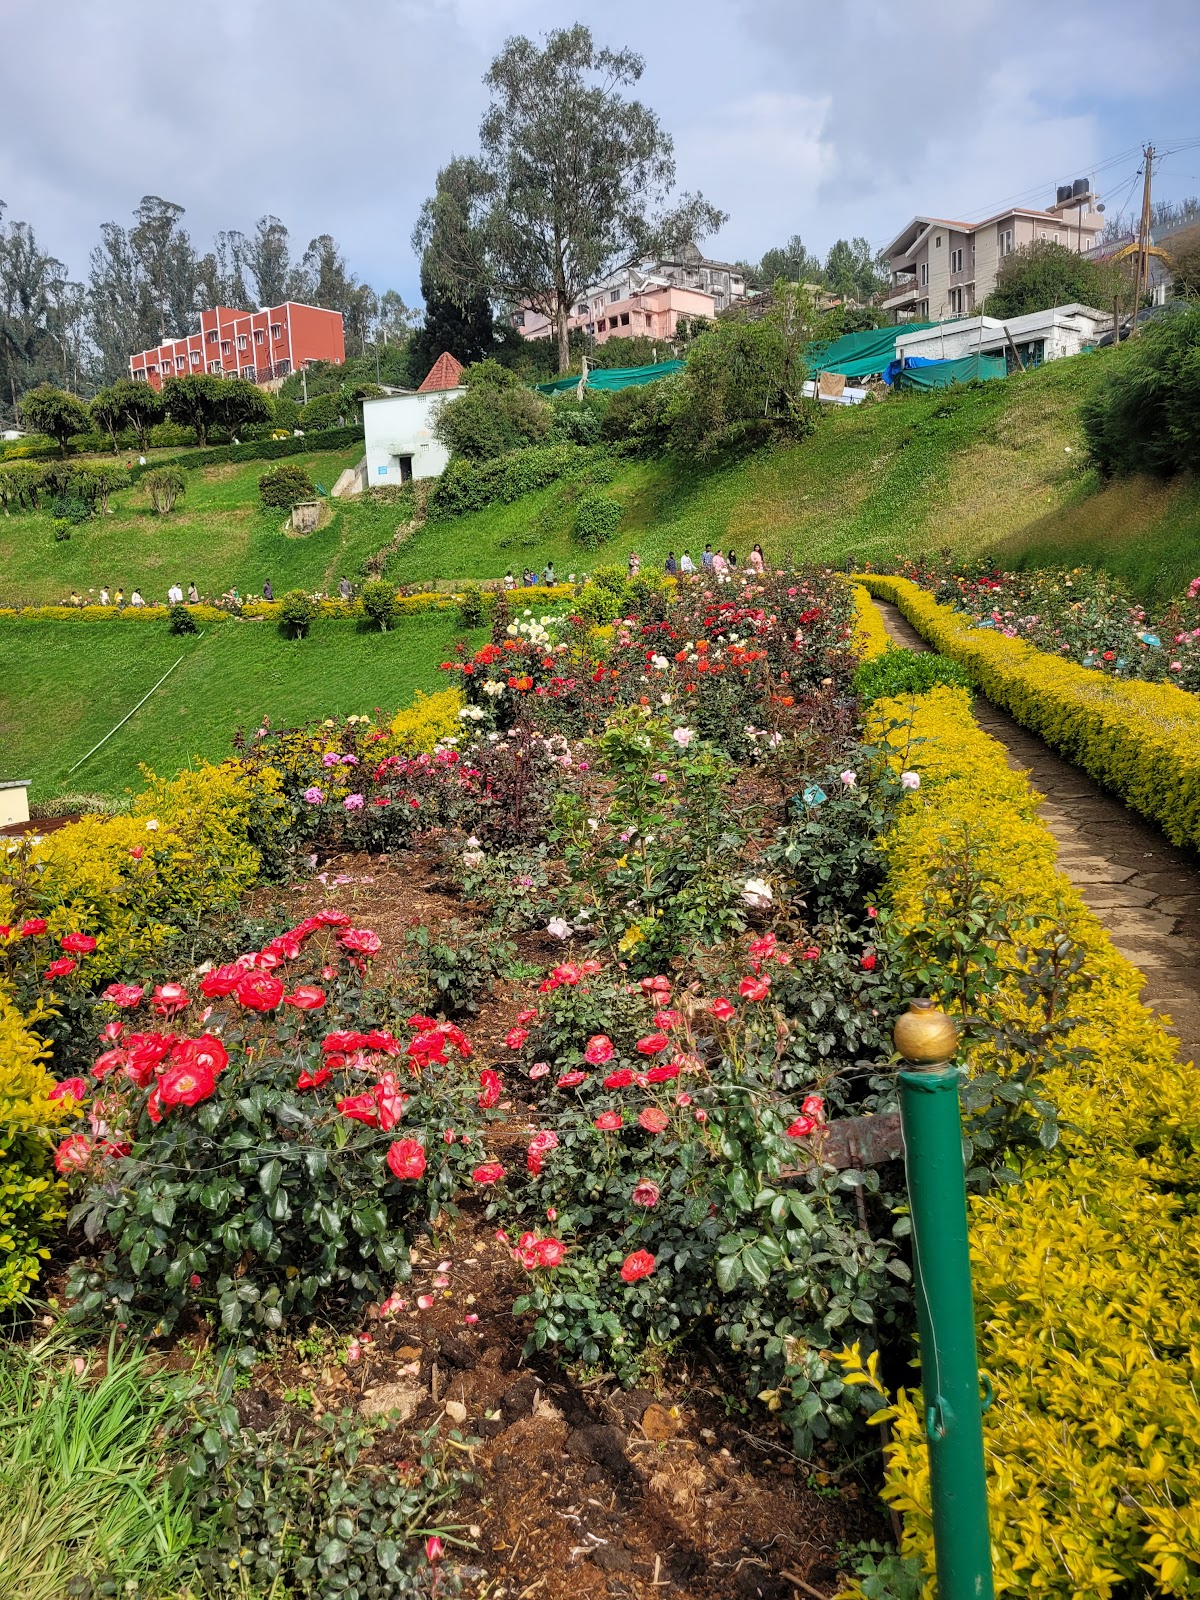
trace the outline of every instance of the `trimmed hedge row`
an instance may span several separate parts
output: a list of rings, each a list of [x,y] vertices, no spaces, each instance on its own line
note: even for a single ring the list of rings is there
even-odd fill
[[[1176,1061],[1173,1041],[1138,998],[1143,981],[1056,866],[1056,843],[1036,814],[1036,797],[1023,776],[1009,770],[1002,747],[977,727],[964,689],[940,687],[923,696],[879,702],[872,713],[877,738],[891,740],[921,774],[921,787],[887,839],[886,899],[899,932],[922,924],[930,875],[969,837],[975,863],[992,891],[1051,929],[1063,929],[1086,957],[1062,1009],[1077,1020],[1068,1042],[1091,1058],[1047,1073],[1046,1086],[1063,1119],[1060,1148],[1025,1160],[1022,1183],[970,1201],[971,1247],[981,1363],[997,1395],[984,1419],[997,1597],[1111,1600],[1140,1591],[1149,1574],[1155,1594],[1200,1596],[1200,1212],[1200,1110],[1194,1067]],[[884,1496],[905,1518],[904,1550],[929,1576],[933,1560],[927,1457],[920,1395],[902,1392],[894,1409]],[[1025,999],[1011,979],[995,995],[1010,1022],[1030,1034],[1045,1022],[1037,995]]]
[[[872,593],[892,602],[932,645],[965,667],[973,682],[992,701],[1162,829],[1174,843],[1200,846],[1200,698],[1172,685],[1116,681],[1039,651],[1022,641],[980,629],[905,578],[863,574],[859,581]]]
[[[131,481],[136,482],[146,472],[170,465],[190,470],[215,465],[258,460],[273,460],[301,454],[342,450],[364,441],[364,431],[361,425],[327,429],[281,439],[255,440],[191,451],[184,455],[156,458],[144,467],[137,465],[130,469]]]

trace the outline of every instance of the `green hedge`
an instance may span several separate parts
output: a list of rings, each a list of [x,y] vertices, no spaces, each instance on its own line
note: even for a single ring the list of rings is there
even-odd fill
[[[307,453],[343,450],[364,441],[363,427],[359,425],[305,434],[302,438],[266,439],[195,450],[181,456],[155,459],[145,467],[135,466],[131,471],[131,479],[135,482],[147,471],[166,465],[174,465],[188,470],[208,466],[257,460],[271,460]]]
[[[1022,641],[972,626],[969,619],[941,604],[908,579],[860,573],[855,578],[872,593],[897,605],[901,612],[938,651],[962,665],[985,696],[1122,799],[1126,805],[1156,823],[1174,844],[1200,846],[1200,697],[1169,684],[1116,680],[1039,651]]]
[[[612,452],[608,447],[556,444],[513,451],[489,461],[477,464],[461,460],[452,462],[438,480],[427,501],[426,521],[441,521],[483,509],[489,505],[510,503],[529,493],[580,473],[610,460]]]

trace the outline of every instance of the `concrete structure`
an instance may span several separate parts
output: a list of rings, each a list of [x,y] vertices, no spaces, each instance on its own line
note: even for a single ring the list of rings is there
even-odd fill
[[[365,483],[367,487],[388,486],[440,475],[449,460],[449,451],[434,437],[433,424],[443,403],[466,392],[459,382],[462,368],[453,356],[443,352],[417,392],[364,400],[363,405],[366,456]]]
[[[1079,304],[1071,304],[1002,321],[982,315],[945,322],[933,328],[897,334],[896,357],[941,360],[980,354],[1005,357],[1010,370],[1016,366],[1013,345],[1025,367],[1077,354],[1096,346],[1101,336],[1112,328],[1112,314]]]
[[[280,306],[249,312],[220,307],[200,311],[200,332],[142,351],[130,358],[130,374],[160,390],[166,377],[200,374],[239,376],[260,385],[281,379],[312,361],[321,360],[341,364],[345,359],[342,315],[338,312],[288,301]]]
[[[935,320],[973,313],[995,286],[1002,260],[1016,249],[1039,240],[1054,241],[1082,254],[1092,249],[1104,228],[1104,218],[1094,208],[1090,185],[1083,179],[1061,187],[1055,204],[1043,211],[1014,207],[975,223],[925,216],[915,217],[881,253],[888,259],[893,281],[881,304],[895,322]]]
[[[29,822],[28,791],[31,780],[0,780],[0,828]]]
[[[736,265],[705,258],[694,244],[685,247],[679,256],[622,268],[585,290],[568,318],[569,329],[585,331],[599,345],[611,337],[641,336],[670,341],[680,317],[712,317],[747,295],[744,273]],[[516,325],[527,339],[554,337],[553,323],[543,312],[527,306],[516,314]]]

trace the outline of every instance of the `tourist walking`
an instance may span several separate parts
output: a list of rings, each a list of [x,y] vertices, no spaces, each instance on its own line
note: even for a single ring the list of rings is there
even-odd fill
[[[168,604],[173,606],[182,603],[183,599],[183,591],[181,586],[176,582],[169,587],[167,596]]]
[[[751,550],[748,560],[750,568],[757,574],[761,575],[764,570],[764,558],[761,545],[756,543]]]
[[[681,574],[693,574],[695,571],[695,567],[689,552],[685,550],[681,555],[679,563],[679,569]]]
[[[109,593],[106,587],[101,587],[99,594],[99,598],[98,603],[102,606],[107,607],[111,604]]]
[[[702,556],[702,567],[705,571],[709,571],[713,570],[715,561],[714,555],[712,551],[711,544],[706,544]]]
[[[552,561],[548,561],[542,576],[542,581],[545,586],[553,586],[557,581]]]
[[[264,582],[263,591],[263,599],[269,602],[274,600],[274,595],[273,586],[269,578]]]
[[[731,574],[737,571],[737,560],[735,551],[732,548],[728,550],[726,558],[728,568]]]
[[[188,592],[188,601],[192,604],[199,604],[199,596],[197,587],[194,581],[189,583]]]
[[[133,607],[141,607],[146,604],[138,588],[134,586],[130,598],[130,605]]]
[[[631,552],[628,558],[628,573],[630,577],[637,576],[640,570],[640,556],[635,552]]]
[[[714,575],[719,579],[727,576],[727,563],[725,558],[719,550],[712,555],[712,568]]]
[[[338,591],[339,595],[343,601],[348,601],[352,598],[353,592],[353,587],[348,578],[344,574],[338,583]]]
[[[119,585],[115,594],[114,604],[118,609],[123,608],[125,601],[125,596],[122,588]]]
[[[664,564],[664,569],[667,575],[672,576],[676,576],[678,572],[678,565],[673,551],[669,551]]]

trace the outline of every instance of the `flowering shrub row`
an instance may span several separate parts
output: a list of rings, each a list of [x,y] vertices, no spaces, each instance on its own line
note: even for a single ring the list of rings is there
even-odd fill
[[[1103,571],[1095,568],[1045,569],[1013,573],[986,563],[965,572],[943,564],[906,563],[899,572],[932,594],[937,601],[972,619],[975,626],[1019,640],[1110,677],[1172,683],[1189,690],[1200,691],[1200,577],[1195,578],[1182,596],[1155,620]]]
[[[96,605],[76,606],[63,604],[0,608],[0,621],[56,621],[89,622],[123,621],[166,622],[170,615],[171,607],[154,604],[121,607]],[[203,603],[182,606],[196,622],[208,624],[225,621],[234,615],[249,619],[279,620],[281,602],[252,599],[239,606],[216,606]],[[462,597],[456,593],[434,591],[410,593],[398,591],[395,598],[396,615],[402,616],[457,610]],[[360,601],[323,597],[318,600],[318,616],[326,618],[358,618],[364,615]],[[555,603],[569,599],[574,592],[573,585],[534,586],[521,591],[522,597],[541,603]],[[484,604],[490,603],[494,597],[485,593]]]
[[[16,1302],[38,1277],[42,1261],[49,1256],[47,1245],[65,1213],[61,1184],[55,1178],[43,1130],[56,1124],[66,1113],[66,1105],[54,1096],[54,1081],[45,1065],[46,1047],[34,1036],[4,985],[0,983],[0,1310]]]
[[[967,618],[938,603],[909,579],[867,575],[861,581],[871,592],[892,601],[937,649],[963,665],[988,698],[1121,797],[1128,806],[1154,821],[1175,844],[1200,844],[1200,700],[1172,685],[1114,681],[1068,661],[1058,661],[1018,639],[975,628]]]
[[[1176,1061],[1172,1041],[1138,999],[1142,981],[1055,866],[1055,843],[1039,820],[1028,784],[1008,768],[1001,748],[975,726],[964,691],[939,687],[924,697],[876,706],[878,723],[921,771],[920,802],[903,810],[887,838],[888,894],[895,933],[917,928],[928,917],[928,884],[948,852],[969,836],[982,879],[1030,915],[1064,931],[1085,956],[1081,971],[1070,980],[1071,1042],[1090,1058],[1050,1068],[1046,1087],[1063,1115],[1061,1148],[1024,1159],[1022,1185],[971,1200],[971,1239],[982,1366],[994,1385],[997,1402],[984,1417],[998,1595],[1112,1598],[1132,1592],[1149,1574],[1159,1594],[1200,1595],[1200,1408],[1196,1351],[1200,1314],[1200,1222],[1188,1198],[1200,1183],[1200,1124],[1192,1068]],[[894,1418],[885,1494],[905,1515],[905,1548],[928,1574],[933,1567],[923,1416],[917,1396],[902,1393]],[[1019,1027],[1035,1027],[1044,999],[1011,975],[997,982],[995,1000]],[[980,1046],[971,1065],[987,1066],[988,1050]]]

